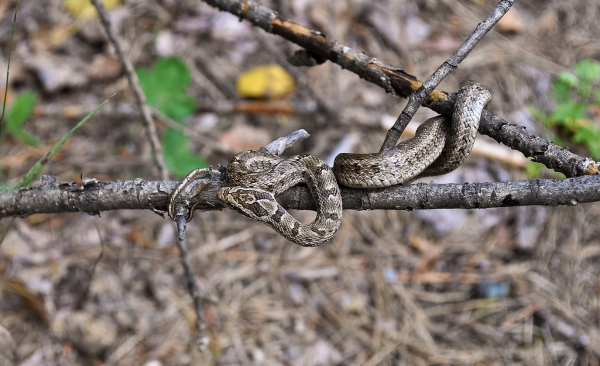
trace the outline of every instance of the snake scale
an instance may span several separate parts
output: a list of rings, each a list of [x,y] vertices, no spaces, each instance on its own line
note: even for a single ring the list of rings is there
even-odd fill
[[[475,81],[466,81],[458,92],[454,112],[451,120],[441,116],[431,118],[420,125],[413,138],[401,142],[394,148],[380,153],[366,154],[338,154],[332,170],[322,158],[311,155],[300,155],[285,159],[260,151],[245,151],[233,157],[227,167],[227,186],[220,189],[216,195],[225,205],[248,217],[265,223],[287,239],[301,246],[317,246],[331,239],[340,227],[342,215],[342,200],[338,184],[353,188],[376,188],[408,183],[423,177],[445,174],[454,170],[466,160],[473,146],[483,109],[491,99],[489,91]],[[302,224],[293,217],[276,201],[275,196],[302,182],[306,183],[317,204],[317,216],[311,224]],[[168,214],[174,218],[173,204],[182,189],[177,188],[172,195]]]

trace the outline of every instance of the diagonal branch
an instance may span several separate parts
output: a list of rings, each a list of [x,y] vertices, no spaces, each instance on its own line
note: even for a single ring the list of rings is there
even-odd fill
[[[414,116],[418,109],[425,99],[441,82],[446,77],[452,72],[457,69],[460,64],[491,29],[508,11],[513,4],[515,0],[501,0],[493,11],[483,22],[479,23],[475,30],[455,52],[428,78],[416,92],[411,94],[407,104],[394,124],[389,130],[379,152],[381,152],[392,149],[396,144],[407,126]]]
[[[210,5],[246,20],[270,33],[278,35],[304,48],[308,51],[337,64],[398,97],[407,97],[418,89],[423,83],[400,69],[386,64],[361,52],[356,51],[336,41],[328,39],[320,32],[311,30],[280,16],[271,9],[248,0],[202,0]],[[523,127],[512,124],[494,114],[484,111],[478,132],[489,136],[511,148],[519,151],[528,157],[570,177],[597,174],[600,167],[598,163],[570,152],[546,140],[527,132]],[[424,101],[423,105],[443,115],[450,116],[454,107],[455,95],[434,89]]]
[[[581,203],[600,201],[600,175],[563,179],[544,179],[520,181],[455,184],[416,184],[368,190],[341,188],[344,210],[399,210],[438,209],[465,209],[538,205],[574,205]],[[127,181],[80,183],[70,182],[55,184],[55,177],[43,176],[41,186],[0,192],[0,219],[9,216],[27,216],[37,213],[53,213],[76,212],[98,213],[102,211],[122,209],[142,209],[165,210],[171,193],[178,181],[150,181],[139,179]],[[200,179],[195,184],[210,184],[204,193],[195,198],[196,202],[201,201],[196,208],[200,210],[220,210],[224,207],[216,196],[216,192],[226,184],[220,172],[212,170],[212,179]],[[307,187],[294,187],[276,198],[285,209],[312,210],[316,207]],[[194,199],[190,204],[195,205]]]
[[[151,110],[147,102],[145,95],[142,90],[139,80],[130,59],[127,57],[118,37],[117,33],[109,19],[105,8],[100,0],[91,0],[93,4],[96,8],[102,25],[106,32],[109,40],[114,47],[123,66],[130,85],[133,90],[139,109],[140,108],[154,157],[162,180],[168,179],[168,171],[164,159],[160,142],[152,116]]]

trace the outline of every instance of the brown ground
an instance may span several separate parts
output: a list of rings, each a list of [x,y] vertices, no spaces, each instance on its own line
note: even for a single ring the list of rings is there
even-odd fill
[[[466,211],[396,212],[345,212],[341,230],[331,242],[319,248],[300,248],[289,243],[266,227],[229,211],[198,213],[187,233],[195,274],[202,288],[218,301],[206,307],[211,351],[203,356],[194,350],[194,313],[182,273],[172,223],[151,212],[104,212],[101,217],[72,214],[37,216],[0,223],[6,235],[0,249],[0,323],[13,335],[20,365],[176,365],[199,364],[242,365],[418,365],[441,364],[474,365],[600,365],[600,206],[588,204],[571,207],[537,207]],[[303,152],[327,157],[344,136],[358,136],[353,152],[377,151],[385,133],[379,121],[397,115],[403,106],[381,89],[330,63],[311,68],[295,68],[284,61],[298,47],[198,1],[131,1],[114,11],[135,66],[151,66],[161,54],[182,57],[193,70],[190,91],[199,104],[209,106],[240,100],[234,89],[237,75],[255,64],[280,63],[297,79],[297,89],[287,99],[296,103],[319,101],[336,113],[326,116],[322,111],[274,116],[201,112],[187,120],[190,127],[208,138],[194,142],[193,149],[213,164],[224,163],[246,143],[254,147],[303,127],[313,135],[288,154]],[[70,38],[60,34],[74,20],[62,10],[61,1],[21,1],[11,66],[13,94],[32,89],[38,94],[38,109],[25,129],[49,144],[60,139],[81,117],[112,93],[118,93],[111,103],[73,137],[44,171],[62,180],[78,180],[80,173],[103,180],[156,178],[149,162],[149,152],[133,99],[110,46],[100,37],[98,20],[87,23]],[[516,17],[508,20],[502,33],[492,32],[440,89],[456,91],[462,79],[477,79],[492,91],[494,112],[514,123],[536,128],[528,113],[529,104],[550,109],[549,86],[554,76],[584,58],[600,59],[600,8],[596,0],[550,1],[516,1]],[[261,2],[287,17],[424,80],[491,9],[493,1],[404,0],[360,1],[266,1]],[[6,136],[0,150],[3,181],[14,182],[45,152]],[[474,156],[463,169],[443,181],[468,182],[525,178],[522,170]],[[0,43],[5,66],[15,1],[0,2]],[[416,120],[432,114],[424,110]],[[307,221],[311,213],[298,212]],[[90,282],[92,268],[102,252]]]

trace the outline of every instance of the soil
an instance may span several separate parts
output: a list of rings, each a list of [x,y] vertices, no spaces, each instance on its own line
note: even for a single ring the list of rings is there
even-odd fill
[[[582,204],[570,207],[518,207],[482,210],[391,211],[345,212],[341,229],[329,243],[315,249],[294,246],[265,226],[230,211],[197,212],[188,227],[186,243],[194,273],[201,289],[216,301],[205,303],[206,324],[210,342],[207,353],[197,351],[194,304],[188,293],[177,247],[174,222],[149,211],[109,211],[97,216],[82,214],[39,215],[0,221],[0,323],[13,338],[18,365],[501,365],[600,365],[600,205]],[[303,127],[312,136],[284,154],[310,153],[329,159],[343,142],[345,152],[377,152],[386,132],[385,122],[396,118],[406,103],[330,62],[311,67],[293,67],[286,60],[298,47],[231,15],[194,0],[127,1],[109,12],[135,67],[151,68],[160,57],[181,57],[192,72],[188,93],[197,103],[196,113],[184,120],[194,137],[189,148],[214,166],[227,163],[235,152],[259,146]],[[11,61],[8,104],[26,90],[37,94],[36,111],[23,128],[49,147],[65,135],[78,121],[114,92],[112,100],[68,141],[42,173],[58,176],[58,181],[79,181],[81,174],[101,180],[158,179],[139,110],[118,59],[97,18],[78,21],[63,8],[67,0],[20,2]],[[596,0],[520,2],[439,88],[456,92],[464,79],[480,80],[494,95],[491,111],[544,137],[549,135],[531,116],[530,107],[552,110],[551,84],[559,72],[572,70],[580,59],[600,60],[600,8]],[[260,3],[300,24],[425,80],[491,11],[496,2],[488,0],[264,1]],[[278,63],[296,79],[296,89],[274,103],[292,108],[286,113],[232,113],[235,106],[245,101],[236,90],[236,77],[253,66]],[[459,183],[527,179],[523,167],[473,155],[455,174],[428,180]],[[0,153],[1,181],[14,184],[48,149],[31,146],[4,132]],[[15,0],[0,2],[0,70],[6,70]],[[292,212],[305,223],[313,220],[314,212]],[[421,109],[414,120],[422,121],[434,113]],[[161,136],[168,128],[163,120],[155,120]],[[0,353],[9,342],[0,331]],[[589,155],[581,146],[571,146],[572,152]]]

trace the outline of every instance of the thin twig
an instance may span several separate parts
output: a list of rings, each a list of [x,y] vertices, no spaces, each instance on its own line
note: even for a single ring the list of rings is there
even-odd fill
[[[0,247],[1,247],[6,237],[10,231],[12,226],[14,222],[14,217],[11,217],[11,219],[8,223],[4,232],[0,238]]]
[[[0,142],[2,135],[2,131],[4,127],[4,119],[6,108],[6,102],[8,97],[9,77],[9,72],[11,60],[12,48],[13,42],[16,23],[17,16],[19,4],[19,0],[17,0],[14,16],[10,41],[9,46],[7,64],[6,82],[3,100],[2,113],[0,119]]]
[[[79,310],[83,308],[83,306],[89,295],[90,290],[92,281],[95,274],[98,263],[102,260],[105,250],[105,246],[101,232],[99,228],[96,220],[93,220],[98,235],[100,240],[101,248],[100,253],[94,262],[94,263],[90,272],[87,284],[84,292],[77,302],[75,308]]]
[[[396,97],[408,97],[423,84],[413,76],[396,67],[391,66],[329,38],[324,37],[320,32],[309,29],[287,19],[268,8],[249,0],[202,0],[210,5],[233,14],[240,19],[244,19],[270,33],[278,35],[300,46],[324,59],[329,60],[358,75],[362,78],[381,87]],[[569,177],[596,174],[599,168],[598,164],[588,159],[577,155],[546,140],[527,132],[523,127],[515,125],[491,113],[484,111],[478,132],[489,136],[511,148],[521,152],[527,157]],[[451,116],[455,101],[449,93],[435,89],[425,100],[423,105],[445,116]]]
[[[152,117],[151,111],[144,94],[141,88],[140,83],[132,63],[125,53],[117,34],[116,30],[108,18],[107,12],[104,6],[100,0],[91,0],[98,12],[99,17],[108,37],[109,41],[113,44],[123,66],[130,85],[132,87],[138,106],[142,110],[142,115],[154,157],[162,180],[167,180],[169,176],[164,159],[160,142]]]
[[[194,308],[196,315],[196,342],[199,352],[205,352],[209,341],[207,334],[205,319],[205,310],[202,302],[210,297],[203,295],[199,286],[191,269],[191,266],[189,262],[189,254],[184,241],[175,240],[180,253],[181,264],[184,270],[188,291],[194,302]]]
[[[213,138],[207,137],[202,133],[179,123],[170,118],[163,114],[160,110],[156,108],[152,108],[152,113],[157,117],[161,119],[164,124],[187,136],[192,137],[196,141],[200,143],[205,147],[207,147],[214,151],[220,152],[221,153],[230,154],[235,152],[235,150],[226,147]]]
[[[513,4],[515,0],[501,0],[493,11],[483,22],[479,23],[474,31],[456,51],[421,85],[418,90],[410,95],[408,102],[393,126],[388,131],[385,139],[381,147],[380,152],[386,151],[394,147],[404,130],[415,114],[418,109],[425,99],[441,82],[446,77],[455,70],[481,40],[491,29],[508,11]]]

